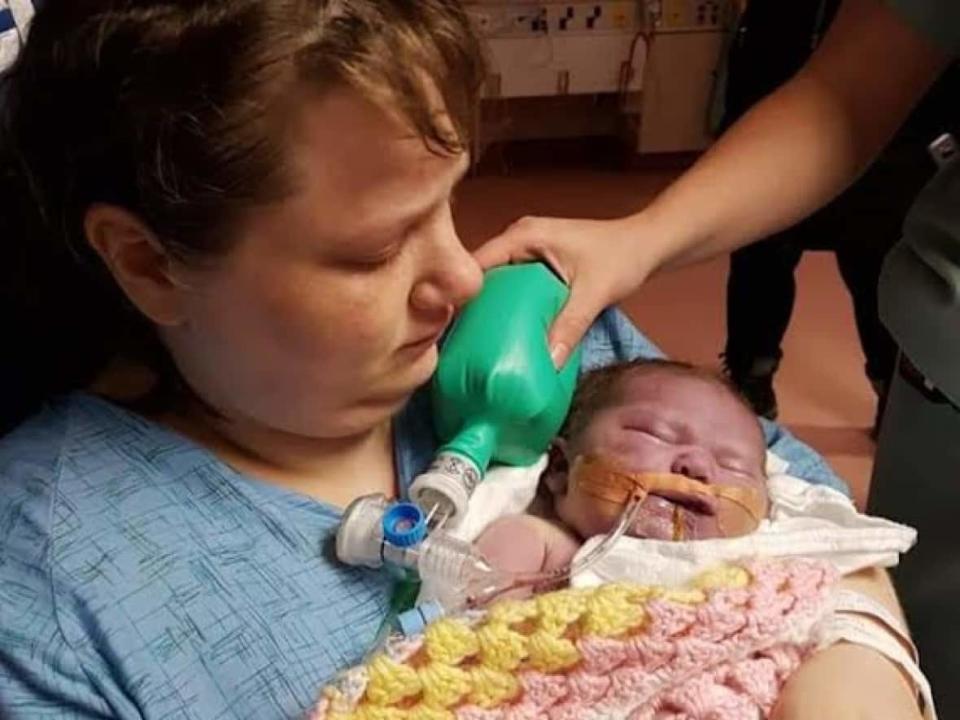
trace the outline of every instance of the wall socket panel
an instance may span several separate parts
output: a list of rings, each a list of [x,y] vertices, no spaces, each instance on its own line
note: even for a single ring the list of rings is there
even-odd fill
[[[466,4],[466,9],[483,35],[490,37],[520,37],[524,36],[635,32],[641,28],[643,15],[639,3],[627,0],[609,0],[597,2],[564,2],[513,3],[475,2]]]
[[[734,9],[732,0],[645,0],[647,13],[655,29],[686,29],[691,30],[720,29],[729,25]]]

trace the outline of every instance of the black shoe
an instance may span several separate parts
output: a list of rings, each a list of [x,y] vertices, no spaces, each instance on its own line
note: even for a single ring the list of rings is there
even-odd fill
[[[747,367],[735,366],[724,356],[724,372],[743,397],[753,409],[756,414],[769,420],[775,420],[778,415],[778,406],[773,384],[774,375],[779,364],[779,360],[770,358],[763,358],[752,361]]]

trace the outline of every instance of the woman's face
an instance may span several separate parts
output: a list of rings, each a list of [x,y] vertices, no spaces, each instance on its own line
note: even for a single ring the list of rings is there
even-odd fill
[[[289,433],[318,438],[347,437],[382,424],[402,406],[414,390],[431,376],[437,360],[437,341],[457,308],[478,292],[482,279],[479,267],[461,245],[451,215],[451,194],[467,167],[468,157],[431,154],[417,134],[353,92],[342,90],[305,102],[292,121],[290,160],[300,184],[293,196],[249,214],[234,248],[212,267],[185,269],[180,278],[185,285],[183,321],[162,331],[182,372],[195,391],[226,416]]]

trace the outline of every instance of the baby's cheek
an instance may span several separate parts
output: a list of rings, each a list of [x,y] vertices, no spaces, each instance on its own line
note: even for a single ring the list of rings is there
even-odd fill
[[[556,510],[559,517],[582,538],[586,539],[609,532],[616,524],[622,512],[622,507],[601,502],[588,495],[577,493],[569,493],[556,504]]]
[[[542,568],[546,554],[546,540],[541,532],[524,516],[511,516],[496,520],[488,526],[475,542],[476,547],[493,567],[508,572],[536,572]]]

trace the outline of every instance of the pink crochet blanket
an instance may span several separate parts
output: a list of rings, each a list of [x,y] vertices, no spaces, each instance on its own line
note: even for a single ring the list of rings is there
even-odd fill
[[[828,563],[793,559],[720,566],[681,589],[618,584],[548,593],[526,601],[501,601],[482,613],[437,621],[419,637],[391,643],[365,665],[345,672],[323,691],[312,720],[752,720],[768,717],[787,678],[813,649],[816,625],[829,610],[836,574]]]

